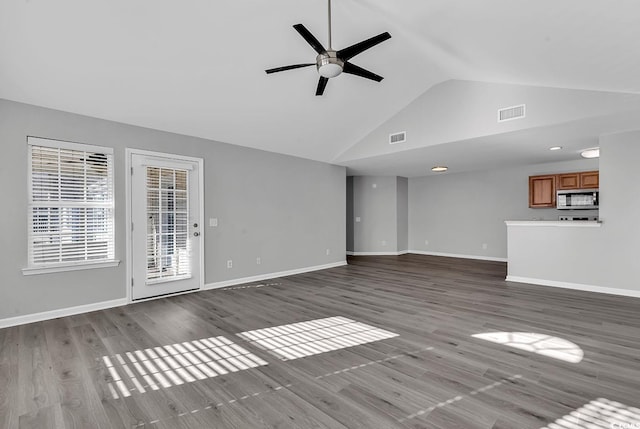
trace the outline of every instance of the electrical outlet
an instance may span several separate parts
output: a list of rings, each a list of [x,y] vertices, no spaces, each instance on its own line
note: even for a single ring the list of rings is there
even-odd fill
[[[218,225],[218,219],[216,218],[210,218],[209,221],[209,226],[212,227],[217,227]]]
[[[386,246],[387,244],[386,240],[382,240],[381,243],[382,246]]]
[[[259,265],[261,264],[261,259],[262,258],[258,257],[256,259],[256,264]]]
[[[233,267],[233,263],[232,260],[228,260],[227,263],[227,268],[229,269]]]
[[[489,247],[488,246],[487,243],[483,243],[482,245],[482,249],[485,250]]]
[[[330,255],[330,249],[327,248],[326,251],[326,255]]]

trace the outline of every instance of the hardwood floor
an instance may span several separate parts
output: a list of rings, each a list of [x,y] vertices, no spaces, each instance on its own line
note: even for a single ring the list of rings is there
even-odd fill
[[[632,428],[640,427],[640,386],[640,300],[505,282],[505,263],[406,255],[397,257],[350,257],[348,266],[230,288],[194,293],[0,330],[0,428],[376,428],[500,429],[608,427],[620,417]],[[518,347],[538,347],[534,352],[472,336],[497,332]],[[293,355],[270,353],[267,344],[289,350]],[[524,337],[517,332],[540,334],[530,345]],[[307,343],[291,347],[302,336]],[[572,342],[574,348],[551,337]],[[271,331],[253,331],[279,326]],[[350,342],[361,344],[340,348]]]

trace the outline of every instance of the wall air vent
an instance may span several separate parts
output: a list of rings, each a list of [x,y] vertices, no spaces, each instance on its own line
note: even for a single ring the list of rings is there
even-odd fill
[[[498,110],[498,122],[503,122],[512,120],[516,119],[520,119],[525,117],[525,105],[523,104],[521,105],[504,108]]]
[[[406,133],[407,132],[403,131],[402,132],[394,133],[389,135],[389,144],[395,144],[402,143],[406,141]]]

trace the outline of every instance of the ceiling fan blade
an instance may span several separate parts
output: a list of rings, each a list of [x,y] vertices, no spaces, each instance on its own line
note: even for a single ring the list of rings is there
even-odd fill
[[[323,94],[329,79],[321,76],[319,79],[319,80],[316,92],[316,96],[322,96]]]
[[[343,73],[351,74],[376,81],[376,82],[380,82],[384,78],[376,74],[353,64],[348,62],[346,62],[343,67]]]
[[[387,31],[378,35],[361,42],[355,44],[341,50],[337,51],[337,56],[344,61],[347,61],[353,57],[372,47],[389,39],[391,36]]]
[[[322,45],[303,24],[297,24],[293,26],[300,35],[306,40],[308,44],[312,46],[315,51],[319,54],[325,53],[326,49]]]
[[[266,73],[269,74],[283,71],[295,69],[309,66],[316,65],[316,63],[305,63],[303,64],[298,64],[280,67],[265,70]]]

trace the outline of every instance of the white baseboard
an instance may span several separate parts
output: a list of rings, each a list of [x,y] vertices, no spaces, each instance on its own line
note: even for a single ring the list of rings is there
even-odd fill
[[[397,256],[406,254],[410,253],[410,251],[404,250],[405,251],[387,252],[361,252],[347,251],[346,254],[350,256]]]
[[[69,316],[126,305],[130,304],[125,296],[125,298],[89,304],[31,314],[2,319],[0,319],[0,329],[4,328],[62,317]],[[340,261],[340,262],[285,271],[229,280],[210,284],[206,284],[202,290],[220,288],[240,284],[299,274],[347,265],[347,261]],[[194,291],[187,291],[190,293]]]
[[[25,315],[2,319],[0,319],[0,328],[4,328],[14,326],[36,322],[62,317],[111,308],[127,304],[127,298],[122,298],[120,299],[112,300],[66,308]]]
[[[640,298],[640,290],[635,290],[614,288],[599,286],[574,283],[549,280],[515,276],[507,276],[505,280],[510,282],[525,283],[537,285],[561,288],[590,292],[610,294],[631,297]]]
[[[476,255],[471,255],[448,253],[427,251],[409,250],[408,253],[413,254],[436,256],[451,257],[456,258],[471,259],[491,261],[502,262],[507,262],[507,258]]]
[[[204,286],[204,290],[223,288],[240,284],[255,282],[276,278],[288,276],[337,267],[347,265],[347,261],[341,261],[339,262],[297,269],[259,275],[222,281],[213,283],[205,284]]]

